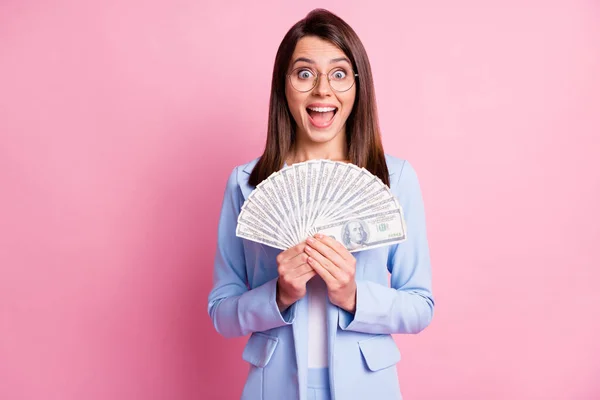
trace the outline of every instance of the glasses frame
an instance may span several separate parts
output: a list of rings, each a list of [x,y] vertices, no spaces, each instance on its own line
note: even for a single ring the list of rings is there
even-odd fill
[[[352,85],[348,89],[344,90],[338,90],[334,88],[331,84],[331,80],[329,74],[337,68],[335,67],[326,73],[318,72],[317,71],[314,79],[312,87],[310,89],[303,91],[298,89],[292,84],[291,79],[293,72],[299,69],[311,69],[306,67],[299,67],[294,69],[288,74],[286,76],[290,82],[291,87],[295,90],[302,93],[310,92],[312,90],[318,85],[318,81],[321,75],[326,75],[330,88],[334,91],[341,93],[345,92],[349,90],[354,86],[356,82],[356,77],[360,76],[352,70],[353,76],[353,80]]]

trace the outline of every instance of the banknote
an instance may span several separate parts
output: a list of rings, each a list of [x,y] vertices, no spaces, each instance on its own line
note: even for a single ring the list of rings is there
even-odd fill
[[[273,173],[253,190],[245,201],[240,210],[236,235],[242,238],[280,249],[286,249],[304,241],[309,236],[320,233],[333,237],[353,252],[401,242],[406,239],[406,227],[401,204],[386,184],[379,178],[366,169],[350,163],[325,160],[312,160],[289,165]]]
[[[340,203],[333,214],[326,216],[326,220],[337,220],[344,217],[345,215],[362,214],[369,213],[371,209],[385,202],[392,202],[391,205],[395,205],[394,201],[397,200],[391,191],[386,186],[381,186],[375,190],[367,192],[367,194],[354,201],[347,200]]]
[[[326,219],[341,212],[344,208],[348,208],[352,205],[360,201],[360,200],[367,192],[368,194],[369,182],[375,183],[376,179],[366,170],[356,167],[350,177],[345,187],[340,192],[333,205],[321,213],[321,218]]]
[[[318,226],[314,228],[315,233],[319,233],[330,237],[340,242],[351,252],[355,252],[393,244],[403,242],[406,238],[406,233],[403,215],[400,209],[383,211],[368,215],[330,223],[326,225]]]
[[[292,214],[292,200],[290,195],[291,189],[285,187],[285,180],[283,174],[277,173],[272,175],[272,182],[274,190],[274,199],[283,210],[284,218],[287,222],[287,226],[294,238],[294,242],[299,243],[300,241],[301,234]]]
[[[298,214],[298,223],[300,226],[300,232],[306,232],[306,223],[305,219],[307,203],[308,202],[307,195],[307,164],[305,163],[294,164],[293,167],[294,177],[296,184],[295,190],[297,194],[298,208],[297,206]]]
[[[358,216],[367,215],[370,213],[393,210],[400,207],[398,201],[395,197],[389,197],[387,198],[378,198],[376,202],[371,202],[361,208],[351,209],[347,209],[342,213],[336,216],[330,218],[331,222],[335,222],[339,221],[357,217]]]
[[[273,174],[266,180],[260,183],[257,187],[250,195],[246,202],[250,202],[255,201],[265,210],[270,207],[277,221],[282,227],[283,231],[291,242],[297,243],[297,237],[294,235],[292,223],[289,218],[288,214],[279,199],[276,188],[273,182],[273,178],[278,174],[277,172]]]
[[[280,224],[268,206],[260,207],[261,202],[257,203],[258,199],[253,199],[253,201],[246,202],[243,206],[239,216],[238,221],[256,229],[258,231],[269,235],[275,240],[288,247],[294,246],[294,240],[285,229],[284,225]]]
[[[361,172],[360,168],[357,167],[352,164],[348,164],[342,168],[339,179],[339,184],[332,188],[332,192],[327,203],[322,206],[321,217],[322,218],[326,217],[331,209],[336,209],[342,198],[342,197],[348,193],[348,189],[351,188],[353,182],[356,182]]]
[[[267,245],[279,249],[286,250],[287,248],[277,241],[273,239],[268,235],[263,234],[248,226],[243,223],[239,222],[236,229],[236,236],[255,242]]]

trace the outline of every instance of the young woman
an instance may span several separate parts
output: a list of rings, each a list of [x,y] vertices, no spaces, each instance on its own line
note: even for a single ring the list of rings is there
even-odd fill
[[[266,148],[260,158],[234,169],[228,181],[219,223],[217,251],[214,268],[214,286],[210,293],[208,310],[216,330],[227,338],[251,334],[241,357],[251,365],[241,399],[254,400],[330,399],[345,400],[384,400],[401,399],[396,367],[400,354],[391,333],[419,333],[431,322],[434,306],[431,290],[431,273],[423,204],[417,177],[409,162],[384,154],[381,143],[371,70],[365,49],[354,31],[340,18],[326,10],[314,10],[289,30],[278,49],[273,72]],[[348,162],[367,169],[388,185],[403,207],[408,237],[403,243],[352,253],[332,238],[316,236],[284,251],[236,237],[237,217],[246,198],[260,182],[283,166],[312,159],[325,159]],[[355,242],[361,242],[359,225]]]

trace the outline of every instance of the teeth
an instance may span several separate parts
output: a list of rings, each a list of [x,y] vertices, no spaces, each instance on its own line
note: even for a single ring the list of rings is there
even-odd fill
[[[322,112],[327,112],[334,111],[337,109],[334,107],[308,107],[311,111]]]

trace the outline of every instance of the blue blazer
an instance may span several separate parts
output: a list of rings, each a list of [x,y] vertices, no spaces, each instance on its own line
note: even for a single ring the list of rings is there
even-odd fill
[[[396,363],[400,360],[400,353],[391,334],[418,333],[428,326],[433,316],[434,302],[431,290],[431,271],[423,202],[416,173],[408,162],[386,154],[386,160],[390,175],[390,188],[402,204],[407,228],[407,240],[399,244],[353,253],[356,259],[357,300],[355,314],[350,313],[332,304],[327,299],[329,380],[333,400],[397,400],[402,398],[397,375]],[[217,250],[214,265],[213,287],[208,296],[208,311],[216,330],[225,337],[250,335],[241,357],[249,363],[249,371],[242,395],[242,400],[307,400],[307,321],[308,305],[306,296],[295,303],[282,314],[276,305],[276,283],[278,278],[276,256],[281,250],[236,237],[237,213],[254,188],[248,184],[249,176],[258,159],[256,159],[249,163],[235,168],[231,174],[227,183],[219,221]]]

